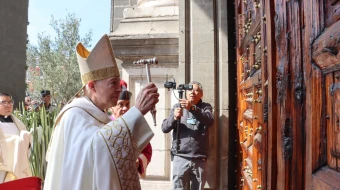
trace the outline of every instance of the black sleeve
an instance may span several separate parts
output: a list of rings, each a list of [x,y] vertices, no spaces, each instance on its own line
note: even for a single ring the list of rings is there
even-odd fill
[[[176,124],[176,120],[174,118],[174,109],[180,106],[178,105],[180,104],[175,104],[171,110],[170,116],[168,118],[164,119],[162,125],[162,129],[163,133],[168,133],[177,126]]]
[[[214,122],[214,116],[212,112],[212,106],[210,104],[206,103],[205,104],[202,108],[198,107],[197,106],[195,111],[190,111],[199,122],[208,127],[212,126]]]

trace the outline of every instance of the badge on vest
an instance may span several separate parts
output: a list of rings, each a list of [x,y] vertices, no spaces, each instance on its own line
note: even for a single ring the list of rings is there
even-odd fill
[[[196,125],[197,121],[195,118],[187,118],[187,123],[189,124]]]

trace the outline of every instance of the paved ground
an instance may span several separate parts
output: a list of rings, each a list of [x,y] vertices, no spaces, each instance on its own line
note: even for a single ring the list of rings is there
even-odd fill
[[[171,190],[171,182],[169,181],[160,181],[144,180],[139,181],[141,182],[141,189],[144,190]]]

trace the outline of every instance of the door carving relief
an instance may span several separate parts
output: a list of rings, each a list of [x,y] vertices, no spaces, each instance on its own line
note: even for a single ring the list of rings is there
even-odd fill
[[[237,79],[238,85],[238,126],[240,146],[239,167],[238,176],[239,174],[239,187],[243,189],[261,189],[265,182],[263,170],[267,166],[263,159],[266,152],[266,147],[262,132],[266,129],[264,107],[265,78],[263,68],[266,68],[266,43],[264,35],[265,16],[260,0],[251,1],[249,0],[238,0],[236,3],[237,24],[238,28],[237,32],[238,34],[237,60],[238,75]]]

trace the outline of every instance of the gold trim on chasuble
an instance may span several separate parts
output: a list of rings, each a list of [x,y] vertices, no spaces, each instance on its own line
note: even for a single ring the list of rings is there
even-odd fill
[[[125,126],[120,125],[117,119],[116,120],[106,125],[99,131],[105,141],[110,153],[118,174],[120,183],[122,190],[136,190],[141,189],[138,175],[136,165],[136,159],[134,155],[134,150],[132,147],[136,148],[136,144],[133,140],[129,130],[124,120]]]
[[[6,176],[4,180],[4,182],[8,182],[18,179],[12,172],[7,172]]]

